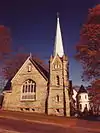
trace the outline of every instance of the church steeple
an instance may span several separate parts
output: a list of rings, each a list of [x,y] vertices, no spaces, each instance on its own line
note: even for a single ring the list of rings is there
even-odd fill
[[[59,55],[59,57],[62,57],[64,54],[63,43],[61,33],[60,25],[59,18],[59,14],[57,12],[57,23],[56,34],[55,41],[54,52],[54,56]]]
[[[49,82],[49,87],[48,104],[48,114],[56,115],[61,116],[70,116],[70,109],[69,92],[69,72],[68,61],[67,56],[64,55],[64,52],[62,39],[60,25],[59,20],[59,16],[57,16],[57,26],[56,33],[55,44],[53,57],[52,55],[49,62],[50,63],[49,66],[50,73]]]

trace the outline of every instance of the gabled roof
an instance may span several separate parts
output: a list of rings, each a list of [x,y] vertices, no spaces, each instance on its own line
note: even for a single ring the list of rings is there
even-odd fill
[[[34,58],[29,56],[26,60],[29,59],[36,68],[47,81],[49,78],[49,69],[48,68],[43,62],[41,63]],[[9,79],[4,88],[3,91],[6,91],[11,90],[11,81],[15,75],[10,79]],[[23,64],[22,63],[22,65],[23,65]],[[20,68],[19,67],[19,69],[20,69]]]
[[[82,84],[78,92],[78,95],[82,93],[87,93],[87,91],[84,87]]]
[[[43,64],[40,64],[39,62],[32,58],[29,58],[30,60],[36,68],[43,76],[44,78],[48,80],[49,78],[49,72],[48,68],[45,68],[47,67]]]

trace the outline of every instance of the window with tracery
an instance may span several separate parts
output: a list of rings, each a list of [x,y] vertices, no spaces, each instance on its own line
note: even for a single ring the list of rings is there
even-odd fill
[[[36,100],[36,82],[30,79],[29,79],[23,83],[21,91],[21,100]]]
[[[62,67],[61,66],[59,63],[57,63],[53,65],[54,67],[54,69],[58,69]]]

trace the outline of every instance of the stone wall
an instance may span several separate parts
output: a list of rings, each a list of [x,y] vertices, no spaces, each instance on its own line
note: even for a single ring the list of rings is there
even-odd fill
[[[47,96],[47,84],[48,82],[40,73],[34,66],[30,61],[31,60],[27,60],[20,69],[11,81],[12,92],[5,92],[4,94],[3,109],[8,110],[29,111],[33,111],[43,113],[45,113],[45,107],[46,107],[45,103]],[[22,84],[26,81],[24,80],[29,80],[27,79],[31,79],[36,82],[36,100],[34,101],[21,101],[21,90]],[[27,71],[27,67],[28,63],[31,63],[32,67],[32,71],[30,72]]]
[[[54,59],[51,55],[50,62],[50,88],[49,92],[48,107],[48,114],[56,115],[61,116],[70,116],[70,113],[69,98],[68,90],[69,84],[68,68],[67,65],[68,62],[65,55],[62,60],[59,56],[55,56]],[[59,77],[59,85],[57,85],[57,74]],[[57,99],[57,96],[59,96],[59,101],[55,100]]]

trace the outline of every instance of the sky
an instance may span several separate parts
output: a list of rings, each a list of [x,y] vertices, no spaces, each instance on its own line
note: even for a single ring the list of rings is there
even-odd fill
[[[81,28],[87,18],[88,10],[88,9],[93,7],[97,4],[100,4],[100,0],[3,0],[0,4],[0,25],[3,25],[9,27],[11,34],[13,42],[13,48],[16,52],[19,49],[23,50],[28,53],[33,53],[37,55],[43,59],[43,60],[48,61],[50,57],[53,52],[54,46],[56,27],[56,15],[58,11],[60,14],[60,21],[63,40],[65,54],[68,55],[69,59],[69,63],[70,79],[72,80],[73,84],[74,85],[78,85],[85,84],[87,83],[82,82],[81,77],[82,72],[82,68],[79,62],[77,62],[74,58],[76,51],[75,47],[79,40],[79,36]]]

